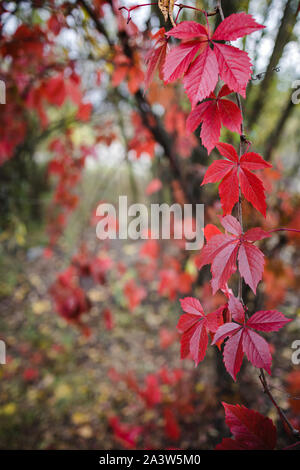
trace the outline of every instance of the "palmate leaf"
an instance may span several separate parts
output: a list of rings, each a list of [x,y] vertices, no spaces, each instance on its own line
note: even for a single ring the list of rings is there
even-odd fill
[[[266,216],[265,190],[262,181],[249,170],[258,170],[272,167],[272,165],[265,161],[259,154],[252,152],[248,152],[243,154],[240,159],[235,149],[232,145],[224,143],[216,144],[219,151],[227,160],[216,160],[210,165],[204,177],[202,184],[221,182],[219,186],[219,192],[224,215],[230,214],[234,206],[238,202],[239,196],[239,185],[244,196],[262,215]]]
[[[265,27],[255,22],[251,15],[243,13],[229,15],[218,27],[212,36],[209,28],[193,21],[183,21],[170,30],[166,35],[182,40],[181,44],[175,48],[167,55],[163,71],[164,81],[168,83],[179,78],[184,74],[183,83],[193,108],[202,100],[209,96],[215,87],[219,76],[231,90],[245,96],[246,87],[251,75],[251,63],[247,53],[233,46],[220,43],[219,41],[231,41]]]
[[[238,323],[230,322],[220,326],[214,336],[213,344],[218,344],[229,337],[224,347],[223,354],[224,362],[226,369],[235,381],[242,364],[244,353],[255,368],[264,368],[270,375],[271,371],[270,368],[272,360],[269,346],[266,340],[253,330],[256,329],[262,331],[276,331],[291,321],[284,316],[281,312],[275,311],[261,311],[256,313],[249,319],[245,322],[244,308],[239,300],[231,296],[228,303],[229,310],[232,316]]]
[[[201,304],[198,299],[192,297],[188,297],[180,300],[182,309],[185,313],[181,315],[177,325],[177,328],[182,335],[181,338],[181,358],[183,359],[189,356],[193,359],[196,366],[204,359],[208,343],[208,332],[215,333],[222,322],[221,313],[219,310],[215,312],[205,315]]]
[[[234,102],[227,99],[221,99],[225,96],[233,92],[225,84],[221,89],[217,97],[212,92],[208,100],[200,104],[193,109],[189,115],[186,124],[187,130],[191,132],[195,131],[202,122],[200,137],[203,145],[207,148],[209,154],[219,141],[221,129],[222,125],[226,127],[233,132],[241,133],[242,114],[239,108]]]
[[[264,263],[264,258],[263,254],[253,243],[255,239],[254,235],[257,234],[257,240],[269,237],[270,234],[258,228],[250,230],[243,235],[240,224],[237,219],[230,215],[221,218],[221,224],[230,234],[217,234],[211,237],[201,251],[197,261],[197,266],[200,270],[205,264],[211,264],[212,279],[211,283],[214,294],[219,289],[225,288],[229,278],[237,270],[236,261],[238,258],[239,264],[239,271],[245,281],[255,294],[257,285],[262,278]]]

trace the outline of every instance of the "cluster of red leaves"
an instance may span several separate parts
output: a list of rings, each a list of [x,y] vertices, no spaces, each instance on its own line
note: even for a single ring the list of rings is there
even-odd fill
[[[125,296],[127,300],[129,309],[132,311],[137,307],[138,307],[144,298],[146,297],[147,293],[144,287],[137,284],[134,279],[131,279],[125,283],[123,290]]]
[[[61,107],[68,97],[77,108],[76,115],[77,119],[84,121],[89,120],[92,107],[90,103],[84,103],[81,88],[81,80],[74,70],[74,64],[71,60],[63,65],[56,59],[52,37],[53,33],[57,35],[62,27],[66,25],[63,14],[52,15],[47,24],[47,29],[37,25],[30,26],[22,23],[11,35],[8,33],[2,34],[0,49],[0,56],[5,66],[0,70],[1,76],[5,81],[6,89],[6,107],[0,109],[0,120],[1,124],[0,139],[0,164],[12,157],[17,146],[24,141],[29,130],[28,112],[33,112],[37,114],[42,128],[49,126],[48,107]]]
[[[254,367],[263,368],[270,374],[272,359],[269,346],[265,339],[255,332],[255,330],[266,332],[277,331],[290,321],[281,313],[275,310],[263,311],[257,312],[246,321],[244,307],[234,296],[230,295],[228,303],[221,308],[212,313],[205,315],[204,311],[198,299],[190,297],[181,300],[181,304],[182,308],[185,313],[181,315],[177,327],[181,335],[181,358],[191,357],[197,366],[204,359],[208,343],[208,333],[213,336],[212,346],[216,344],[220,346],[225,339],[229,337],[223,349],[224,363],[227,370],[234,380],[241,367],[244,354]],[[228,310],[227,321],[224,321],[224,309]]]
[[[183,21],[167,32],[162,27],[154,37],[155,43],[145,59],[148,66],[146,74],[146,87],[148,87],[156,69],[166,84],[183,77],[183,84],[192,106],[192,111],[187,122],[187,129],[192,133],[202,122],[201,135],[202,142],[209,152],[214,148],[220,137],[220,130],[222,125],[226,127],[233,132],[241,133],[241,125],[242,117],[239,109],[235,103],[227,99],[220,99],[233,92],[238,93],[245,97],[246,87],[251,75],[251,63],[247,53],[224,42],[236,40],[265,27],[256,22],[251,15],[243,13],[231,15],[221,22],[213,34],[207,21],[207,26],[191,21]],[[181,44],[169,50],[168,40],[171,37],[181,40]],[[219,78],[225,83],[217,98],[214,93]],[[198,102],[205,100],[209,98],[198,106]]]
[[[187,113],[180,109],[177,103],[172,103],[167,109],[164,117],[164,121],[165,127],[174,140],[174,145],[178,153],[181,157],[186,158],[190,156],[193,150],[198,144],[196,137],[192,133],[187,132],[186,125]]]
[[[84,325],[81,320],[81,316],[90,310],[92,304],[81,284],[84,279],[90,279],[97,285],[104,285],[107,281],[107,275],[113,265],[112,260],[106,255],[94,256],[88,252],[84,244],[78,254],[72,257],[71,265],[64,271],[58,275],[55,281],[50,288],[50,293],[53,299],[57,313],[67,321],[80,327],[85,334],[89,334],[89,330]],[[105,326],[108,330],[114,328],[114,318],[111,311],[104,307],[102,314]]]
[[[171,369],[161,368],[156,374],[148,374],[144,379],[144,383],[140,384],[135,375],[132,371],[122,374],[118,372],[113,368],[109,372],[110,379],[115,383],[124,382],[130,391],[136,394],[141,405],[152,412],[153,419],[146,424],[140,427],[140,437],[147,441],[147,448],[151,448],[151,440],[149,443],[149,435],[158,432],[161,428],[167,438],[174,442],[178,441],[181,434],[181,430],[179,420],[194,412],[194,408],[192,404],[192,396],[191,385],[184,371],[180,369]],[[119,436],[115,432],[114,426],[112,427],[114,431],[115,439],[119,441]],[[155,417],[164,417],[162,422]],[[128,442],[123,442],[123,446],[127,447]],[[186,391],[183,397],[182,390]],[[128,429],[133,429],[128,424]]]
[[[164,268],[159,271],[159,278],[160,280],[158,290],[159,294],[167,296],[170,300],[174,300],[178,295],[178,293],[185,294],[189,293],[191,291],[192,285],[196,277],[190,273],[183,270],[179,262],[174,258],[168,257],[166,261],[169,260],[168,267]]]
[[[184,257],[177,240],[172,241],[173,245],[173,249],[179,254],[176,256],[171,256],[162,252],[158,241],[154,239],[149,239],[142,244],[139,253],[139,259],[135,265],[140,279],[147,282],[159,280],[157,290],[159,295],[168,297],[171,301],[177,297],[178,293],[187,294],[191,291],[193,283],[194,283],[196,274],[188,272],[184,269],[183,265]]]
[[[156,143],[150,131],[144,126],[141,118],[139,114],[133,111],[131,118],[133,126],[134,132],[134,137],[129,141],[128,145],[128,149],[134,151],[136,158],[140,158],[143,153],[148,154],[152,159],[154,156]]]
[[[256,22],[251,16],[244,13],[231,15],[221,22],[212,35],[209,25],[205,26],[193,21],[184,21],[165,34],[183,41],[180,45],[172,49],[166,58],[163,70],[164,79],[167,83],[183,76],[184,87],[193,107],[208,96],[215,90],[219,76],[232,91],[245,95],[246,86],[251,76],[251,63],[247,53],[227,44],[220,42],[235,40],[260,29],[264,27]]]
[[[69,322],[77,325],[81,325],[81,315],[88,312],[91,307],[91,305],[83,289],[78,285],[78,278],[76,275],[76,271],[72,265],[69,268],[59,274],[56,280],[52,285],[50,289],[50,293],[53,299],[57,313]]]
[[[137,447],[138,440],[143,429],[142,426],[134,426],[136,425],[131,426],[127,424],[121,422],[117,416],[111,416],[108,421],[111,428],[112,428],[115,440],[125,448],[128,449],[136,449]]]
[[[126,79],[128,84],[128,88],[131,94],[136,93],[144,81],[144,74],[142,70],[141,71],[140,57],[138,53],[134,53],[131,59],[123,53],[123,51],[117,48],[114,59],[114,64],[115,66],[112,77],[112,84],[115,88],[122,83]]]

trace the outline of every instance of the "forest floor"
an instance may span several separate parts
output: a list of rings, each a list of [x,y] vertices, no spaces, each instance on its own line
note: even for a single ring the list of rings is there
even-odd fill
[[[229,381],[223,384],[224,375],[217,375],[221,365],[216,352],[211,347],[205,360],[196,369],[190,360],[181,361],[179,337],[176,333],[176,325],[180,314],[179,302],[158,296],[155,282],[146,287],[150,294],[132,313],[123,305],[119,285],[113,286],[114,295],[106,285],[86,288],[94,305],[85,318],[91,334],[86,337],[78,327],[69,324],[56,313],[48,291],[57,273],[66,265],[59,254],[46,259],[39,248],[18,251],[6,259],[7,270],[2,269],[0,309],[1,338],[5,340],[7,348],[7,364],[0,367],[0,449],[92,449],[145,448],[212,449],[227,433],[221,400],[236,403],[245,403],[276,419],[275,411],[261,392],[256,371],[249,367],[242,369],[242,386]],[[283,345],[292,342],[282,334],[274,370],[273,384],[282,388],[274,392],[284,409],[288,406],[287,393],[282,382],[291,368],[289,352]],[[127,266],[136,259],[138,244],[126,242],[123,246],[113,245],[109,253],[113,259],[126,261]],[[108,330],[101,315],[104,306],[113,312],[115,326]],[[171,409],[175,420],[166,417],[166,409]]]

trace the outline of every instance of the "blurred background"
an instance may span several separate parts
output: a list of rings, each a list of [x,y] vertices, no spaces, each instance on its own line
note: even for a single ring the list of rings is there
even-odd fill
[[[188,135],[184,124],[191,107],[179,82],[165,86],[156,74],[145,92],[145,57],[154,44],[152,37],[163,25],[169,29],[156,4],[135,9],[127,25],[127,11],[119,11],[120,6],[132,6],[142,2],[122,0],[28,1],[2,1],[0,5],[0,79],[5,83],[6,103],[0,105],[0,339],[6,343],[6,364],[0,365],[0,449],[25,449],[211,449],[227,434],[221,402],[241,403],[277,420],[275,410],[261,391],[257,370],[244,362],[236,384],[224,370],[220,351],[210,348],[204,361],[196,368],[191,360],[180,361],[180,345],[176,325],[181,311],[178,299],[188,295],[198,296],[207,314],[227,302],[222,292],[212,297],[208,266],[199,273],[195,265],[196,252],[185,251],[183,242],[176,240],[98,240],[96,236],[97,206],[102,202],[117,203],[119,195],[128,195],[128,203],[205,203],[205,222],[220,225],[218,216],[222,213],[216,185],[200,186],[207,167],[219,154],[215,151],[208,157],[197,132]],[[253,76],[248,86],[244,112],[246,136],[253,144],[253,149],[274,165],[260,173],[267,191],[267,219],[243,201],[244,227],[260,226],[267,230],[283,227],[300,229],[299,161],[300,73],[300,29],[299,2],[295,0],[225,1],[223,6],[225,17],[240,10],[250,13],[267,28],[235,43],[249,52],[253,65]],[[271,390],[295,426],[300,428],[300,368],[291,361],[293,341],[299,339],[299,233],[279,232],[259,244],[267,259],[263,278],[256,297],[244,286],[244,298],[252,311],[277,308],[294,321],[278,333],[267,336],[273,351]],[[185,4],[211,11],[216,6],[214,1],[180,1]],[[203,15],[184,8],[178,18],[204,22]],[[223,129],[220,139],[238,145],[237,136]],[[279,446],[288,445],[279,423]],[[217,15],[209,18],[212,29],[220,21]],[[233,276],[230,286],[236,291],[236,280]]]

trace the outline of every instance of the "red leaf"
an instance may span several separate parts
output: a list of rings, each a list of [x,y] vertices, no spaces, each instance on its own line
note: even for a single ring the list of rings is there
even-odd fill
[[[167,50],[168,46],[167,40],[165,36],[165,28],[161,28],[155,36],[157,40],[154,46],[148,53],[146,56],[145,61],[147,65],[147,70],[145,76],[145,88],[148,88],[152,80],[156,70],[158,69],[160,78],[162,79],[162,70],[165,60]]]
[[[248,359],[255,367],[260,368],[264,368],[270,375],[271,373],[270,365],[271,367],[272,357],[270,351],[269,346],[265,339],[255,332],[245,327],[243,334],[243,349]]]
[[[204,311],[200,302],[198,299],[191,297],[187,297],[183,299],[180,299],[181,306],[184,312],[185,312],[192,315],[196,315],[205,316]]]
[[[263,160],[260,155],[252,152],[243,154],[239,160],[237,153],[232,145],[223,143],[218,143],[217,147],[221,154],[229,160],[216,160],[208,169],[203,180],[202,184],[220,181],[219,191],[222,207],[225,215],[231,213],[233,206],[238,202],[239,194],[239,185],[244,196],[256,209],[266,216],[266,206],[264,188],[262,182],[259,178],[249,171],[249,169],[259,169],[272,166]]]
[[[162,187],[162,183],[160,179],[156,178],[150,181],[150,182],[147,186],[145,191],[147,195],[151,195],[156,192],[160,190]]]
[[[244,237],[245,240],[250,242],[255,241],[257,241],[271,236],[271,234],[258,227],[250,229],[246,232],[246,233]]]
[[[215,54],[210,47],[206,47],[205,51],[200,54],[193,63],[186,74],[183,79],[184,88],[189,98],[193,108],[197,105],[198,101],[201,101],[207,97],[214,90],[218,80],[218,65]]]
[[[241,274],[245,281],[250,287],[255,295],[257,284],[262,278],[263,271],[264,265],[264,256],[262,252],[255,246],[247,242],[243,242],[240,247],[238,257],[240,274]]]
[[[220,326],[217,331],[215,335],[213,340],[212,345],[214,345],[219,342],[222,341],[229,336],[231,336],[238,332],[240,329],[241,331],[241,325],[233,322],[229,322]]]
[[[231,214],[234,205],[238,202],[239,198],[239,192],[238,173],[237,168],[233,168],[223,179],[219,186],[219,193],[221,201],[222,208],[225,216],[227,214]]]
[[[241,166],[241,170],[239,174],[239,179],[242,192],[247,200],[252,203],[253,206],[260,212],[261,212],[264,217],[266,217],[266,204],[265,200],[264,187],[262,181],[256,176],[246,169]]]
[[[270,332],[271,331],[277,331],[291,321],[291,319],[287,319],[282,313],[275,310],[270,310],[266,311],[259,311],[252,315],[248,321],[246,325],[257,330]]]
[[[175,441],[179,440],[180,434],[180,428],[178,422],[172,409],[168,407],[164,409],[164,421],[165,433],[167,437]]]
[[[243,323],[245,318],[244,309],[243,305],[241,303],[237,298],[232,295],[231,295],[228,302],[228,307],[233,319],[239,323]]]
[[[245,445],[241,442],[234,439],[228,438],[223,438],[222,442],[215,447],[215,450],[248,450],[247,446]]]
[[[215,235],[219,234],[223,234],[222,233],[215,225],[211,224],[207,224],[204,229],[204,234],[207,241]]]
[[[223,96],[227,91],[232,92],[227,88],[223,87],[220,92],[217,98],[213,95],[212,95],[210,100],[202,103],[192,110],[187,120],[186,126],[188,131],[192,132],[202,123],[200,136],[201,136],[202,143],[207,149],[209,154],[218,142],[220,137],[220,131],[222,125],[226,127],[231,131],[241,133],[241,126],[242,118],[241,111],[235,103],[227,99],[221,99],[219,95]]]
[[[225,367],[229,374],[232,376],[233,380],[236,380],[236,376],[239,371],[242,364],[243,358],[243,336],[244,330],[240,329],[226,342],[223,353]]]
[[[185,21],[179,24],[169,31],[166,35],[186,41],[174,48],[166,58],[164,70],[164,78],[166,82],[172,81],[184,74],[184,87],[194,108],[198,102],[206,98],[215,88],[219,75],[231,90],[245,95],[246,86],[251,76],[251,63],[246,53],[232,46],[215,42],[225,37],[230,41],[264,27],[254,21],[252,17],[243,13],[230,16],[219,25],[212,38],[209,37],[209,31],[201,24],[191,21]],[[230,123],[229,109],[224,109],[223,114],[224,119],[230,126],[235,128],[235,118]],[[201,52],[192,64],[197,51]],[[214,49],[210,48],[209,41],[214,44]],[[244,21],[245,26],[241,27]]]
[[[223,402],[224,410],[225,408],[226,423],[235,439],[223,439],[222,443],[215,448],[218,450],[229,450],[233,449],[246,450],[272,450],[275,448],[277,440],[277,433],[276,428],[270,419],[253,410],[248,409],[242,405],[230,405]]]
[[[205,26],[204,26],[199,23],[192,21],[183,21],[166,33],[167,36],[171,36],[178,39],[187,40],[197,37],[201,40],[206,40],[208,43],[208,32]]]
[[[223,353],[225,367],[235,381],[242,363],[244,353],[255,368],[264,368],[270,375],[271,371],[270,368],[272,360],[269,346],[265,339],[255,332],[253,329],[264,331],[277,331],[291,320],[287,319],[282,313],[275,311],[262,311],[256,312],[244,325],[244,309],[240,302],[235,297],[231,296],[229,300],[229,309],[234,319],[240,323],[225,323],[218,328],[214,336],[212,344],[218,344],[229,337],[225,345]]]
[[[181,315],[176,328],[182,333],[181,340],[181,358],[184,359],[190,355],[196,366],[203,360],[206,352],[208,341],[208,331],[215,332],[220,322],[219,314],[216,312],[209,314],[209,316],[205,316],[203,309],[198,299],[190,297],[180,300],[182,308],[185,313]]]
[[[167,56],[163,70],[163,75],[165,83],[169,83],[181,77],[187,70],[193,59],[201,46],[198,42],[195,41],[184,43],[177,47],[173,48]]]
[[[219,289],[225,288],[226,283],[231,275],[236,269],[236,257],[238,256],[240,274],[255,293],[257,285],[262,277],[264,262],[264,255],[260,250],[247,240],[248,232],[241,234],[241,227],[238,221],[233,216],[229,215],[222,218],[221,222],[225,229],[234,235],[220,234],[211,237],[201,251],[197,261],[197,265],[200,270],[205,264],[211,264],[212,279],[211,283],[214,294]],[[255,233],[252,228],[251,234],[248,236],[255,241],[253,237]],[[257,233],[260,240],[261,232],[258,230]]]
[[[244,167],[250,170],[257,170],[272,167],[272,165],[265,161],[259,154],[252,152],[248,152],[241,156],[240,163],[241,163],[243,168]]]
[[[225,230],[233,234],[233,235],[240,236],[242,233],[242,228],[239,221],[237,219],[230,215],[221,218],[221,223]]]
[[[240,94],[245,98],[246,96],[246,87],[251,75],[251,63],[247,53],[233,46],[225,44],[220,44],[214,43],[214,49],[215,55],[217,59],[220,77],[232,90]]]
[[[241,134],[241,129],[242,117],[241,112],[238,106],[234,102],[227,99],[219,99],[219,110],[223,126],[227,128],[231,131]]]
[[[222,142],[217,145],[217,147],[218,149],[221,154],[222,155],[229,160],[235,163],[236,163],[240,160],[239,159],[238,155],[235,149],[231,144],[223,143]]]
[[[218,40],[231,41],[235,40],[260,29],[264,28],[265,26],[259,24],[255,21],[251,15],[242,12],[242,13],[233,14],[224,19],[219,25],[215,31],[213,35],[213,40]]]
[[[203,180],[202,185],[209,183],[215,183],[219,181],[225,177],[231,170],[232,168],[232,164],[226,160],[219,160],[215,161],[211,164],[206,172]]]
[[[217,254],[214,259],[211,266],[212,276],[211,286],[214,294],[219,288],[224,289],[226,286],[227,281],[230,277],[236,270],[236,259],[239,247],[237,243],[231,243],[222,249],[222,251]]]

